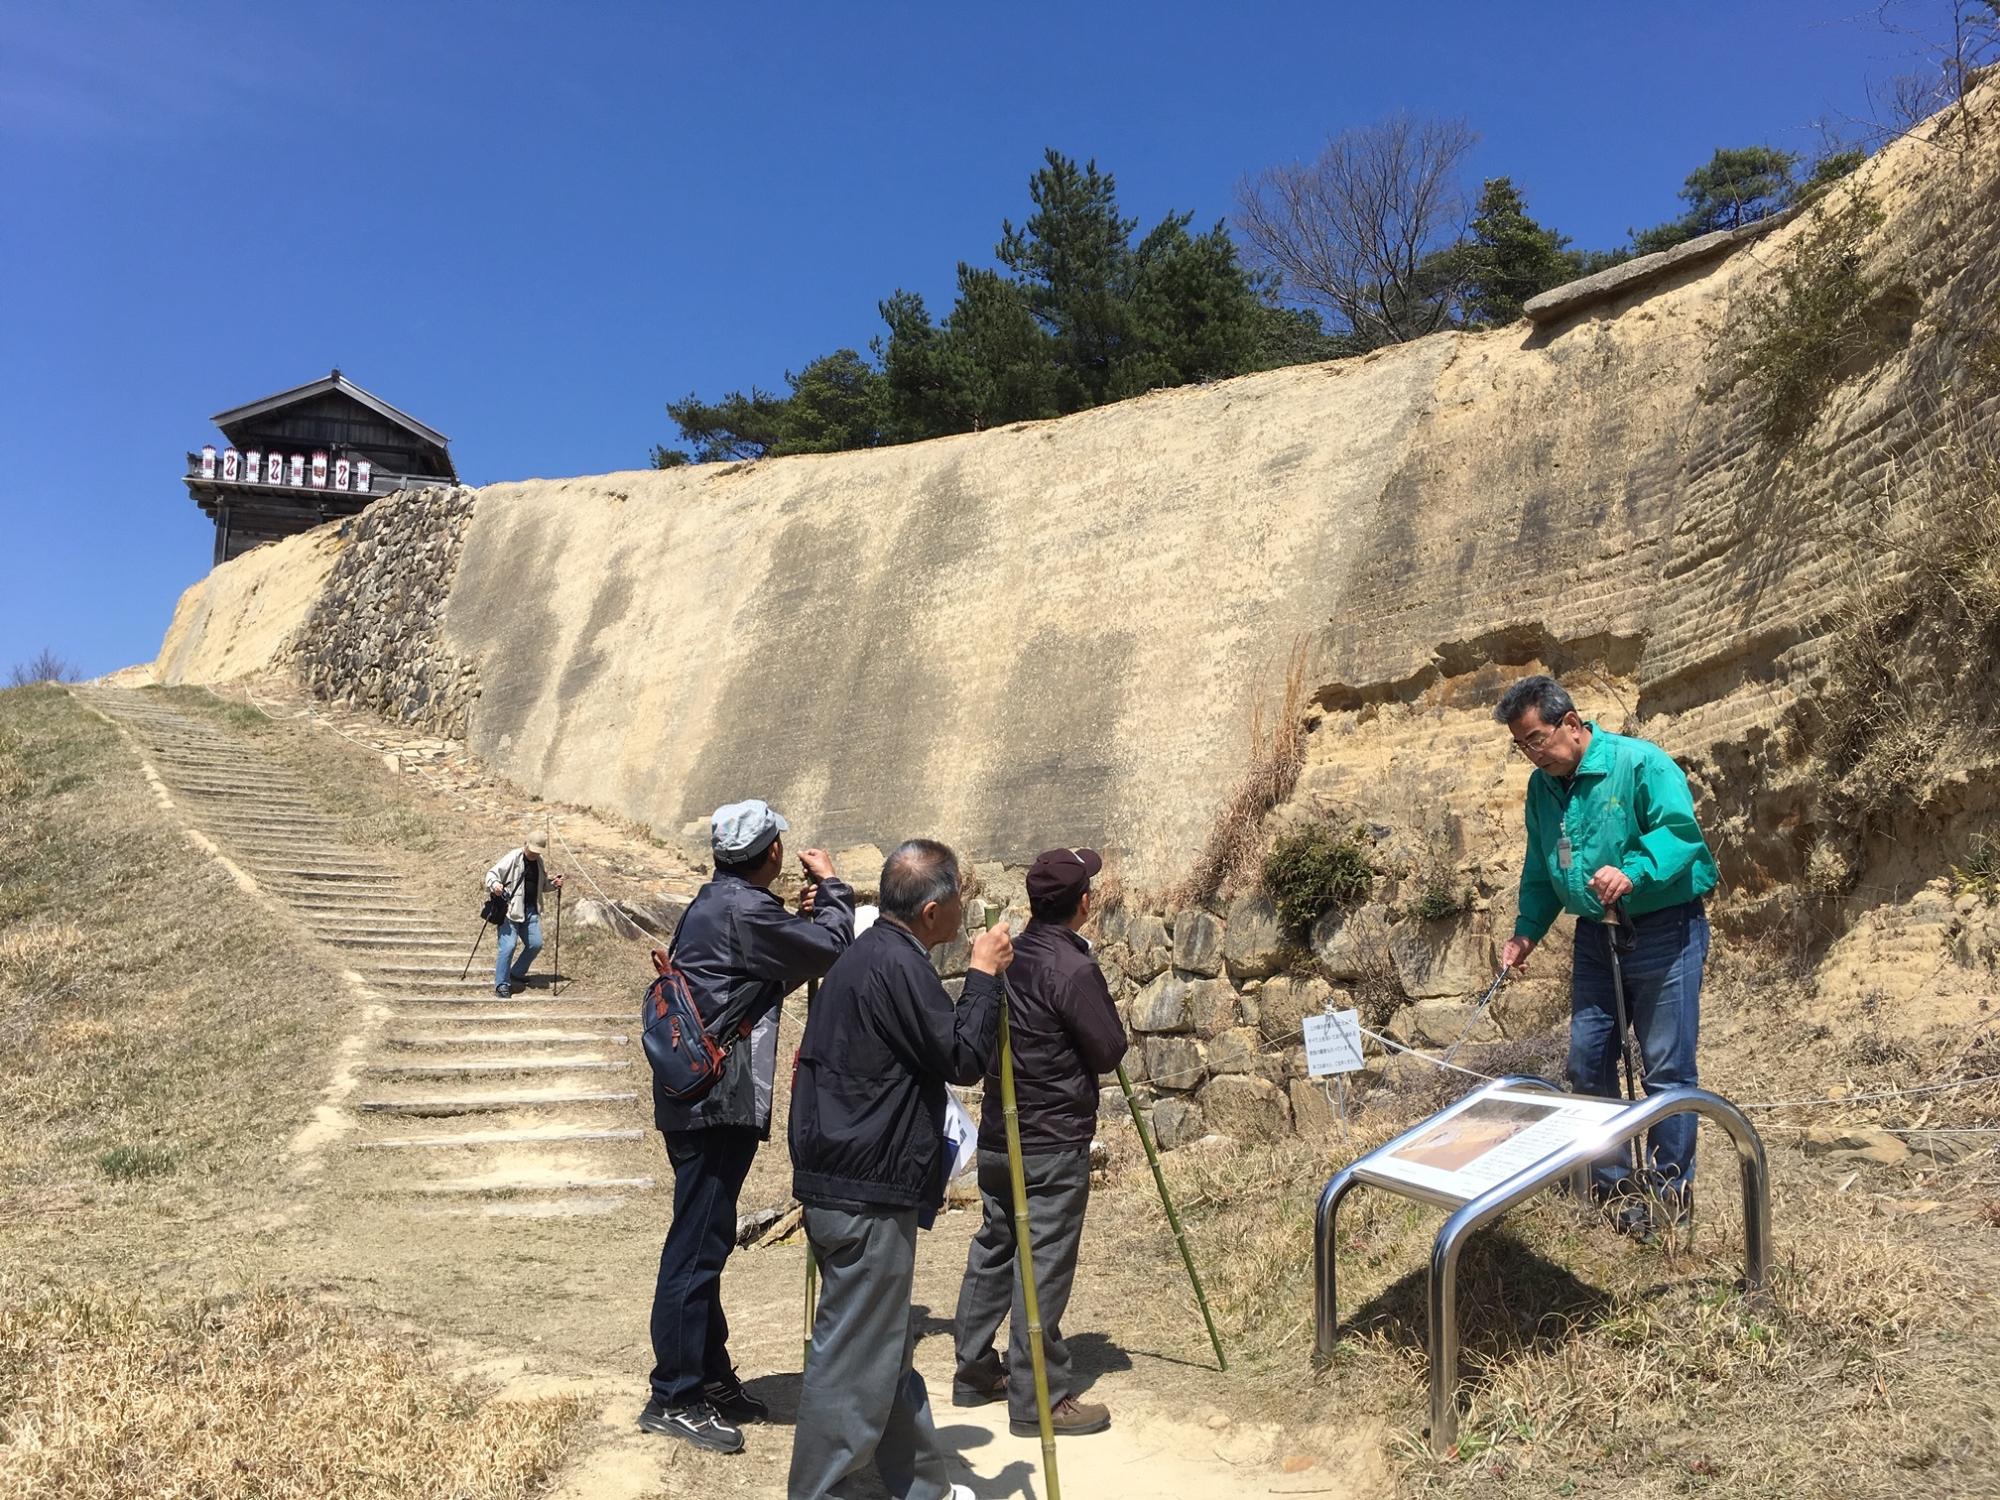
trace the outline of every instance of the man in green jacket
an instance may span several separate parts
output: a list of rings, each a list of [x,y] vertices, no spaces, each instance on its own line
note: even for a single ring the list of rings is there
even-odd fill
[[[1697,824],[1686,777],[1668,754],[1649,742],[1611,733],[1580,717],[1569,694],[1553,678],[1537,675],[1518,681],[1502,698],[1493,716],[1508,727],[1516,749],[1534,764],[1526,793],[1527,844],[1514,934],[1502,950],[1503,967],[1519,969],[1562,911],[1576,916],[1568,1082],[1575,1092],[1616,1097],[1619,1038],[1613,986],[1612,943],[1618,943],[1627,1012],[1643,1058],[1646,1093],[1696,1083],[1699,993],[1710,938],[1702,899],[1718,881],[1715,861]],[[1674,1224],[1686,1222],[1691,1203],[1697,1119],[1685,1114],[1667,1119],[1650,1131],[1642,1178],[1634,1182],[1629,1152],[1604,1159],[1592,1167],[1593,1194],[1609,1205],[1619,1231],[1652,1236],[1656,1203]]]

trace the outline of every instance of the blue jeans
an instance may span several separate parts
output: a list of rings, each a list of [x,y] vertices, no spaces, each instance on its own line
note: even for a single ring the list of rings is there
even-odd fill
[[[498,927],[495,980],[496,989],[503,984],[518,986],[525,984],[529,967],[542,949],[541,925],[538,911],[530,911],[521,923],[503,919]]]
[[[1627,1014],[1643,1061],[1643,1085],[1648,1095],[1675,1086],[1696,1084],[1700,986],[1711,934],[1701,903],[1697,900],[1633,918],[1636,940],[1631,951],[1620,954]],[[1568,1084],[1573,1091],[1605,1098],[1618,1098],[1621,1043],[1617,1030],[1610,946],[1612,927],[1581,919],[1576,923]],[[1633,1183],[1630,1146],[1592,1165],[1592,1189],[1598,1195],[1683,1192],[1692,1186],[1697,1128],[1696,1116],[1684,1113],[1661,1122],[1648,1133],[1643,1180]]]
[[[704,1384],[732,1374],[727,1346],[728,1324],[721,1305],[720,1282],[724,1266],[735,1246],[738,1199],[762,1137],[753,1127],[720,1126],[664,1135],[674,1177],[673,1212],[661,1253],[649,1329],[656,1363],[650,1377],[651,1396],[666,1408],[682,1408],[701,1399]]]

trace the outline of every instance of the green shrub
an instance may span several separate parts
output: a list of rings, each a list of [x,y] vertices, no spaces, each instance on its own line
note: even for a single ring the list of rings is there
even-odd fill
[[[1410,907],[1412,914],[1423,920],[1436,920],[1455,915],[1465,910],[1469,904],[1469,893],[1464,889],[1445,882],[1427,881],[1422,887]]]
[[[1951,866],[1952,885],[1956,894],[1969,894],[1981,897],[1989,904],[2000,901],[2000,840],[1991,835],[1980,835],[1964,864]]]
[[[1281,837],[1266,856],[1263,867],[1263,888],[1286,926],[1299,932],[1308,929],[1328,908],[1358,904],[1370,893],[1374,874],[1366,848],[1355,838],[1338,836],[1329,827],[1319,826]]]
[[[165,1175],[173,1171],[176,1163],[175,1153],[166,1149],[150,1146],[125,1144],[110,1148],[100,1153],[97,1159],[98,1166],[107,1178],[118,1181]]]
[[[1887,325],[1909,293],[1886,294],[1866,272],[1862,249],[1867,236],[1883,222],[1883,212],[1870,196],[1857,192],[1837,208],[1830,203],[1813,210],[1813,219],[1776,261],[1771,278],[1746,294],[1735,317],[1739,338],[1732,376],[1753,386],[1760,434],[1775,448],[1791,447],[1809,431],[1827,398],[1842,379],[1894,341]]]

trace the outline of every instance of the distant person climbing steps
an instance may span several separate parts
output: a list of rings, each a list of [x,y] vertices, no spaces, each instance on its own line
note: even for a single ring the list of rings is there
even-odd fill
[[[525,985],[529,969],[543,946],[539,904],[543,888],[560,889],[563,879],[546,868],[546,836],[540,832],[530,832],[522,845],[507,852],[486,872],[485,884],[489,894],[506,905],[498,924],[494,989],[496,996],[506,998]]]

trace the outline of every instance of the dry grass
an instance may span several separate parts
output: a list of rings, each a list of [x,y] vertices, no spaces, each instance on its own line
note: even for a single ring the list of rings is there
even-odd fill
[[[1974,1257],[1939,1243],[1937,1226],[1871,1218],[1866,1194],[1843,1195],[1794,1155],[1777,1155],[1776,1260],[1762,1295],[1741,1291],[1741,1226],[1726,1153],[1709,1137],[1698,1235],[1692,1248],[1648,1250],[1612,1235],[1593,1214],[1564,1198],[1543,1197],[1472,1240],[1460,1268],[1464,1351],[1461,1438],[1453,1455],[1433,1457],[1426,1442],[1425,1269],[1437,1213],[1367,1188],[1344,1206],[1339,1231],[1340,1339],[1328,1368],[1312,1374],[1312,1210],[1330,1172],[1430,1111],[1431,1100],[1375,1094],[1346,1142],[1171,1152],[1165,1162],[1230,1354],[1237,1399],[1299,1430],[1335,1415],[1342,1431],[1384,1426],[1395,1458],[1398,1493],[1433,1495],[1707,1494],[1760,1497],[1984,1494],[2000,1448],[1993,1424],[2000,1383],[1993,1361],[2000,1336],[1984,1322],[1981,1268],[1997,1260],[1990,1245]],[[1164,1221],[1140,1172],[1120,1172],[1130,1272],[1170,1286]],[[1193,1316],[1179,1297],[1152,1300],[1163,1329]]]
[[[1264,817],[1290,797],[1303,765],[1309,724],[1307,679],[1308,645],[1301,639],[1288,656],[1278,706],[1268,720],[1265,694],[1255,693],[1249,728],[1249,767],[1220,809],[1188,876],[1172,896],[1174,906],[1202,905],[1233,889],[1254,871],[1264,842]]]
[[[1825,685],[1810,705],[1810,766],[1829,813],[1811,872],[1819,889],[1843,889],[1858,876],[1861,847],[1870,832],[1899,812],[1922,807],[1949,774],[1994,759],[2000,654],[2000,442],[1989,411],[1953,401],[1926,416],[1933,441],[1891,467],[1882,482],[1858,498],[1859,513],[1850,527],[1834,532],[1850,553],[1850,580],[1830,634]]]
[[[0,930],[0,987],[28,992],[32,996],[45,996],[69,992],[77,977],[87,940],[73,921],[58,919]]]
[[[583,1408],[575,1396],[500,1403],[452,1380],[408,1342],[367,1337],[338,1314],[292,1297],[268,1293],[162,1311],[102,1293],[0,1282],[0,1493],[29,1500],[311,1500],[332,1496],[387,1500],[518,1500],[538,1490],[556,1468],[578,1428]]]
[[[0,691],[0,764],[17,792],[0,807],[0,1079],[0,1186],[42,1195],[173,1175],[181,1193],[241,1172],[260,1182],[273,1170],[271,1140],[304,1115],[322,1082],[338,1010],[320,1003],[338,984],[299,950],[296,933],[241,892],[221,869],[189,845],[154,801],[117,732],[84,710],[59,687]],[[78,1240],[39,1220],[18,1227],[23,1238],[45,1235],[74,1255]],[[128,1233],[112,1214],[107,1241],[89,1243],[109,1255]]]

